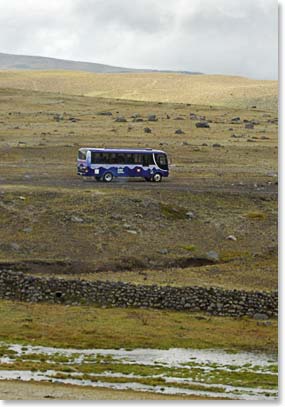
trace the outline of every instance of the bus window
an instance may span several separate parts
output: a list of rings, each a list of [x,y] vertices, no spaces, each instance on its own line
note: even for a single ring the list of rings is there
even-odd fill
[[[147,166],[155,164],[154,163],[152,154],[143,154],[143,166]]]
[[[81,160],[86,160],[86,158],[87,150],[79,150],[78,153],[78,159]]]
[[[159,167],[164,170],[167,170],[168,169],[168,165],[166,156],[165,154],[157,153],[159,154],[155,154],[155,156],[156,162]]]

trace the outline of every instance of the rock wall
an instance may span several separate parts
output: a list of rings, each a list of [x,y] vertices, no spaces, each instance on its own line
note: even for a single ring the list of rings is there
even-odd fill
[[[158,286],[154,285],[137,285],[119,282],[74,280],[68,280],[57,278],[45,278],[30,276],[23,273],[6,270],[1,270],[0,275],[0,298],[31,302],[44,302],[75,305],[94,304],[99,306],[130,307],[143,307],[190,311],[204,311],[212,315],[229,316],[253,316],[257,314],[267,317],[276,317],[278,313],[278,291],[269,292],[230,290],[224,290],[219,288]]]

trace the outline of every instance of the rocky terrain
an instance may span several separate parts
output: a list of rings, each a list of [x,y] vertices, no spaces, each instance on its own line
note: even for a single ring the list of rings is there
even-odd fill
[[[278,274],[277,270],[278,126],[277,112],[266,98],[260,103],[239,102],[239,96],[235,99],[237,107],[192,104],[188,103],[132,101],[46,92],[34,77],[0,72],[0,231],[1,302],[3,326],[8,326],[1,332],[1,340],[29,342],[33,337],[42,345],[100,347],[102,343],[111,348],[120,347],[199,346],[203,335],[203,346],[207,348],[255,349],[276,352],[277,340],[276,330]],[[147,147],[163,149],[168,153],[170,161],[170,177],[159,184],[147,183],[142,179],[116,180],[110,184],[81,179],[76,174],[77,149],[82,146],[111,147]],[[9,87],[13,78],[15,87],[21,82],[26,90],[2,88],[4,81]],[[164,338],[157,338],[154,332],[160,322]],[[72,313],[58,321],[58,317],[68,312]],[[15,368],[25,369],[19,360]],[[63,78],[58,81],[66,92]],[[70,76],[65,82],[70,85]]]

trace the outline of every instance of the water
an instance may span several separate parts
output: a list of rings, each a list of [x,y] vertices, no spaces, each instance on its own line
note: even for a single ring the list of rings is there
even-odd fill
[[[277,360],[276,356],[263,353],[243,352],[231,353],[220,350],[205,350],[173,348],[167,350],[153,349],[135,349],[131,350],[121,349],[62,349],[49,347],[1,343],[5,350],[0,360],[2,367],[0,371],[0,380],[45,381],[70,384],[77,386],[85,386],[102,387],[114,389],[131,390],[177,395],[177,397],[187,395],[248,400],[273,400],[278,397],[276,385],[277,373],[276,374]],[[25,366],[25,361],[40,366],[41,362],[48,363],[49,369],[27,370]],[[13,365],[16,359],[18,368],[14,370]],[[91,371],[84,368],[91,365]],[[24,364],[19,369],[19,363]],[[91,372],[94,366],[95,372]],[[252,380],[248,380],[248,374]]]

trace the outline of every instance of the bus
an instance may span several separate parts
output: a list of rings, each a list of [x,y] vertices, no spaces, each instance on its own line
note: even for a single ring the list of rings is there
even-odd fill
[[[168,177],[169,173],[167,154],[163,151],[149,148],[142,149],[118,148],[89,148],[85,147],[78,150],[77,165],[77,174],[84,177],[93,177],[98,181],[110,182],[117,177],[142,177],[147,181],[158,182],[162,181],[162,177]]]

